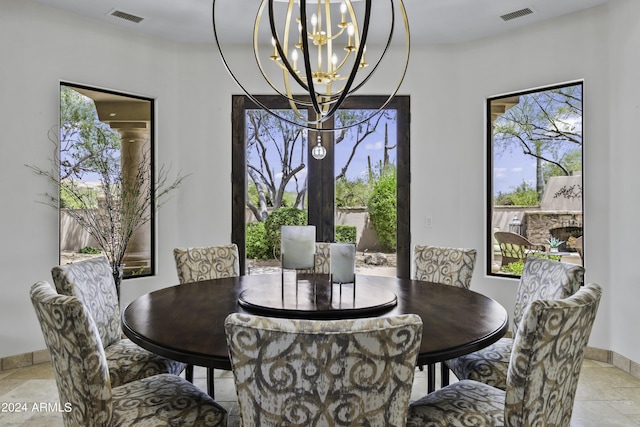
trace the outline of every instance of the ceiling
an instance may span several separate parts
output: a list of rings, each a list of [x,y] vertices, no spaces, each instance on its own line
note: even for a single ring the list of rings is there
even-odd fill
[[[505,32],[513,29],[605,3],[609,0],[404,0],[410,25],[412,44],[437,44],[462,43]],[[35,0],[39,3],[62,9],[105,22],[181,43],[214,43],[211,20],[212,0]],[[240,19],[254,18],[260,0],[226,0],[230,5],[220,25],[232,30]],[[500,17],[527,8],[533,13],[506,21]],[[118,11],[144,19],[138,24],[111,14]]]

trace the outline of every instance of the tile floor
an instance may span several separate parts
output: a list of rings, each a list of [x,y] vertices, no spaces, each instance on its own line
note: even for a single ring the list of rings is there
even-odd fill
[[[612,427],[640,426],[640,380],[609,364],[588,360],[584,361],[576,397],[571,427]],[[34,410],[33,404],[47,402],[56,403],[58,398],[51,364],[45,363],[24,368],[0,372],[0,426],[7,427],[57,427],[63,425],[61,415],[54,410],[49,412],[45,407],[42,411]],[[216,399],[230,412],[229,427],[237,427],[239,423],[238,410],[231,372],[216,370]],[[426,393],[426,372],[416,371],[412,399],[418,398]],[[206,371],[202,368],[196,368],[194,377],[195,384],[205,389]],[[26,404],[27,412],[8,412],[17,403]]]

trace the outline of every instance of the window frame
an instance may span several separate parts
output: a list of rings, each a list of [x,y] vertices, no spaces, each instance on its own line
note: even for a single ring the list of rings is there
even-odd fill
[[[485,231],[487,256],[486,254],[486,274],[491,277],[498,277],[512,279],[520,279],[520,275],[496,272],[493,272],[494,252],[494,225],[493,221],[494,207],[494,194],[493,190],[495,161],[494,152],[494,138],[492,114],[492,102],[511,97],[528,95],[536,93],[575,86],[581,86],[581,126],[580,133],[582,142],[580,147],[581,153],[581,201],[582,235],[584,236],[584,130],[584,107],[585,101],[583,80],[575,80],[562,83],[554,84],[526,90],[511,92],[487,98],[485,106],[486,158],[487,169],[486,174],[486,227]],[[580,264],[584,266],[584,258],[582,255]],[[535,245],[537,242],[531,242]]]
[[[128,98],[139,101],[147,102],[149,106],[148,145],[148,149],[146,155],[149,161],[149,169],[150,175],[149,186],[149,190],[150,197],[154,198],[155,190],[156,164],[155,160],[156,118],[155,114],[156,110],[155,99],[147,96],[138,95],[126,92],[60,80],[58,87],[60,92],[63,86],[65,86],[77,91],[96,102],[96,100],[82,92],[94,92],[117,97]],[[148,233],[149,239],[149,250],[148,269],[141,273],[125,272],[123,279],[137,278],[154,276],[157,270],[156,249],[156,201],[152,198],[151,203],[150,220],[138,232]],[[59,226],[59,239],[58,243],[59,253],[59,262],[62,263],[62,228],[61,224],[62,214],[62,209],[59,204],[58,208],[59,218],[58,222]],[[57,156],[59,156],[61,147],[58,143],[57,150]],[[60,114],[58,122],[60,124],[62,118]],[[119,155],[122,156],[122,150]]]

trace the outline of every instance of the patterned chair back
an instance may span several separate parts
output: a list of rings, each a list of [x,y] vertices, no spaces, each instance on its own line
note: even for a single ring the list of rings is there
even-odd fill
[[[475,263],[477,253],[475,249],[463,249],[440,247],[416,245],[414,249],[413,263],[414,265],[414,280],[421,280],[469,289]]]
[[[570,297],[562,300],[535,300],[526,308],[515,339],[508,370],[505,400],[505,426],[543,425],[569,426],[573,407],[576,389],[586,347],[597,311],[602,292],[601,288],[595,284],[589,284]]]
[[[525,259],[524,266],[517,292],[513,318],[514,334],[517,330],[525,309],[533,300],[560,299],[567,298],[575,293],[584,282],[584,268],[578,265],[570,264],[538,257],[529,257]]]
[[[315,242],[315,257],[314,268],[300,269],[299,272],[303,274],[323,274],[327,275],[330,274],[330,249],[331,243],[319,242]]]
[[[319,242],[315,242],[315,273],[320,274],[330,274],[330,251],[331,243]]]
[[[64,405],[71,404],[72,411],[62,412],[65,427],[78,426],[103,426],[110,425],[113,413],[111,389],[106,359],[96,326],[83,303],[76,297],[57,294],[49,283],[41,281],[33,285],[30,292],[31,299],[42,330],[47,347],[51,355],[60,401]]]
[[[343,425],[405,426],[416,361],[422,336],[422,321],[418,315],[405,315],[387,318],[319,321],[269,318],[245,314],[231,314],[225,322],[225,327],[239,403],[242,425],[281,425],[318,426]]]
[[[175,248],[173,252],[176,264],[178,279],[181,284],[227,277],[236,277],[240,275],[238,248],[236,244],[214,246],[189,248]]]
[[[105,256],[76,262],[69,264],[53,267],[51,273],[57,292],[63,295],[76,297],[87,309],[96,326],[104,348],[121,339],[121,326],[119,302],[110,264]]]

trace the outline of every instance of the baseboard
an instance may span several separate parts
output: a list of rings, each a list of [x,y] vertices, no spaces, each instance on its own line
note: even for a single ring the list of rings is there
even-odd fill
[[[5,357],[0,359],[0,372],[39,364],[49,362],[51,361],[49,351],[45,349],[37,351],[10,356]]]
[[[595,348],[591,347],[587,347],[585,354],[585,358],[610,364],[637,378],[640,378],[640,363],[633,361],[610,350]]]
[[[587,347],[585,351],[585,358],[588,359],[613,365],[614,366],[635,377],[640,379],[640,363],[633,361],[610,350],[591,347]],[[5,357],[0,359],[0,371],[10,370],[39,364],[49,362],[51,359],[47,349]]]

